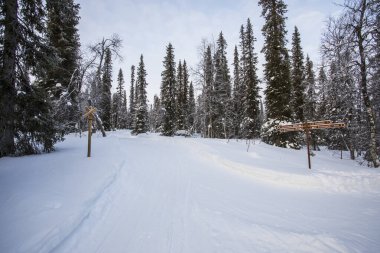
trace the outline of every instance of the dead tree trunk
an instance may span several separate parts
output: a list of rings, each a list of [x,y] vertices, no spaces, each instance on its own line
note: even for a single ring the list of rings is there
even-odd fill
[[[102,122],[99,117],[97,113],[94,114],[97,126],[101,131],[102,132],[102,136],[105,137],[106,137],[106,133],[103,126]]]
[[[106,133],[105,131],[101,120],[97,113],[96,112],[94,113],[96,124],[97,124],[97,128],[101,130],[103,138],[104,137],[106,137]],[[92,106],[92,102],[90,98],[88,101],[88,105],[91,106]],[[89,134],[91,134],[90,132]]]

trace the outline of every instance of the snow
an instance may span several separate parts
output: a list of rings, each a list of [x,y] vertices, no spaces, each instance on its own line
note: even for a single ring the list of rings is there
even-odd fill
[[[174,137],[164,137],[154,134],[131,135],[129,131],[108,132],[108,137],[93,135],[92,158],[86,158],[87,137],[67,136],[66,141],[57,145],[57,151],[49,154],[0,159],[0,252],[177,252],[380,252],[380,174],[379,170],[363,167],[348,159],[349,153],[341,160],[339,155],[327,150],[317,151],[312,160],[312,170],[308,170],[305,150],[282,149],[261,143],[257,140],[251,144],[248,153],[245,141]]]
[[[190,136],[190,135],[189,131],[185,130],[177,130],[174,135],[177,136]]]

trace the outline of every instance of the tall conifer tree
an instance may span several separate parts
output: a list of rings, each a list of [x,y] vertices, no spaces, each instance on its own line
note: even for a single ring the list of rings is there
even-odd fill
[[[145,69],[145,65],[143,59],[143,55],[141,55],[140,58],[140,62],[137,70],[136,91],[137,89],[135,120],[135,127],[133,132],[136,134],[144,133],[148,131],[148,114],[147,95],[146,86],[147,88],[146,76],[147,74]]]
[[[319,70],[318,74],[317,83],[317,87],[318,93],[317,95],[318,99],[317,113],[317,117],[321,119],[323,119],[326,114],[327,107],[326,109],[327,103],[327,76],[325,71],[325,67],[322,63],[322,65]]]
[[[232,128],[232,112],[230,104],[231,104],[231,83],[229,70],[226,53],[227,43],[224,37],[222,32],[220,32],[219,37],[217,41],[217,47],[215,57],[215,68],[214,91],[214,97],[211,101],[214,108],[215,118],[213,123],[213,127],[214,137],[221,138],[227,138],[229,135],[229,129]]]
[[[184,79],[183,72],[182,63],[183,62],[179,61],[177,69],[176,91],[176,129],[181,130],[183,130],[185,125],[185,116],[184,105],[185,101],[184,94]]]
[[[194,90],[192,82],[190,82],[189,89],[188,109],[188,115],[187,124],[188,128],[191,133],[194,132],[195,128],[195,120],[196,106],[195,101]]]
[[[303,114],[304,112],[304,120],[307,121],[313,121],[318,120],[317,115],[317,96],[316,91],[315,74],[313,68],[313,63],[310,59],[308,55],[307,55],[306,59],[305,72],[305,86],[306,90],[305,99],[305,104]],[[311,134],[312,143],[314,151],[315,150],[317,150],[317,141],[318,137],[317,133],[313,132]]]
[[[122,103],[121,110],[121,117],[120,128],[125,129],[127,128],[128,118],[128,110],[126,90],[124,88],[123,93]]]
[[[151,129],[155,132],[159,131],[161,127],[162,123],[162,111],[160,98],[156,95],[154,95],[153,103],[153,107],[151,111],[150,118]]]
[[[291,63],[292,66],[291,71],[292,95],[292,101],[293,117],[295,121],[300,122],[304,121],[305,97],[305,75],[304,58],[302,49],[301,44],[300,34],[297,27],[295,27],[294,32],[292,36]]]
[[[187,130],[188,130],[189,126],[188,125],[189,99],[189,74],[187,64],[185,59],[183,62],[182,69],[183,67],[183,92],[182,90],[183,103],[182,105],[184,113],[184,129]]]
[[[315,75],[313,68],[313,63],[310,59],[308,55],[307,55],[306,59],[305,76],[305,80],[306,94],[305,101],[304,114],[305,120],[310,121],[317,120],[316,113],[317,96],[316,92]]]
[[[234,109],[233,118],[233,134],[236,138],[240,138],[241,136],[240,126],[242,121],[243,115],[243,107],[242,103],[243,99],[242,97],[243,95],[242,90],[240,69],[239,60],[239,56],[237,46],[235,46],[234,52],[233,75],[234,73],[233,84],[233,111]]]
[[[115,126],[115,127],[120,129],[121,128],[124,120],[126,111],[124,109],[124,103],[126,98],[124,96],[124,79],[122,69],[120,68],[118,73],[117,80],[117,85],[116,89],[118,97],[117,95],[116,111]]]
[[[162,76],[161,89],[161,104],[164,110],[163,121],[162,134],[165,136],[173,136],[175,132],[175,101],[176,73],[176,69],[174,59],[174,48],[170,42],[166,48],[166,55],[163,62],[164,69],[161,75]]]
[[[0,79],[0,116],[2,120],[0,122],[0,157],[3,156],[14,154],[16,148],[14,138],[16,132],[15,125],[16,86],[16,75],[17,53],[17,48],[19,44],[18,38],[20,36],[18,28],[19,22],[19,8],[18,1],[7,0],[1,5],[2,9],[1,11],[4,16],[4,35],[2,35],[2,50]]]
[[[58,131],[57,122],[53,121],[54,115],[50,96],[41,85],[46,79],[45,73],[50,65],[59,60],[46,44],[46,40],[42,36],[46,33],[44,21],[46,17],[43,3],[39,0],[35,1],[23,0],[19,1],[7,0],[0,4],[1,11],[0,46],[1,60],[0,69],[0,157],[15,154],[19,155],[37,153],[41,151],[51,151],[55,142],[63,138]],[[30,79],[30,75],[34,76],[34,84]]]
[[[135,99],[136,101],[135,92],[135,67],[133,64],[131,67],[131,82],[130,87],[129,112],[129,129],[134,129],[135,121]]]
[[[61,112],[55,114],[55,121],[58,122],[62,130],[66,132],[71,132],[78,129],[75,127],[79,121],[80,123],[82,112],[79,105],[80,86],[79,79],[80,75],[79,70],[79,46],[80,48],[79,36],[77,27],[79,23],[79,4],[75,4],[73,0],[46,0],[47,21],[46,22],[47,28],[46,32],[47,42],[53,53],[58,59],[47,66],[46,71],[46,76],[43,83],[45,88],[54,95],[54,110]]]
[[[261,124],[259,116],[260,115],[259,104],[259,92],[257,72],[257,56],[254,50],[254,43],[256,39],[253,34],[253,30],[252,25],[248,18],[243,40],[244,40],[243,44],[245,49],[243,51],[245,54],[243,58],[242,67],[243,102],[243,137],[250,139],[251,138],[258,137],[259,135]]]
[[[203,136],[205,137],[212,138],[214,135],[214,130],[215,110],[213,101],[215,100],[215,96],[214,87],[213,82],[214,84],[214,67],[212,58],[211,47],[207,46],[206,52],[204,53],[203,60],[204,64],[203,65],[203,72],[204,80],[202,96],[203,106],[203,111],[204,109],[203,116]]]
[[[295,134],[291,133],[281,133],[272,130],[282,121],[288,122],[292,120],[292,112],[290,103],[291,93],[290,70],[290,64],[288,52],[286,45],[286,35],[285,14],[287,11],[287,7],[283,0],[260,0],[259,4],[262,8],[262,15],[265,19],[265,23],[262,29],[263,34],[265,39],[262,51],[264,54],[266,61],[264,65],[264,77],[267,86],[264,92],[266,96],[266,114],[268,120],[263,129],[263,140],[267,143],[282,147],[286,147],[299,148],[299,144]]]

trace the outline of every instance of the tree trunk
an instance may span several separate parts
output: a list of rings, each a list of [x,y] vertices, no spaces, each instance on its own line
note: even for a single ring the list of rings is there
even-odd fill
[[[15,112],[14,112],[16,93],[15,85],[16,75],[16,61],[17,39],[18,20],[17,19],[18,5],[16,0],[6,0],[3,4],[3,13],[5,18],[4,27],[3,66],[1,70],[0,85],[0,119],[1,117],[0,125],[0,157],[12,154],[15,152],[14,134],[15,134]]]
[[[99,127],[102,133],[102,136],[105,137],[106,137],[106,133],[103,126],[102,122],[99,117],[97,113],[94,114],[96,122],[98,129]]]
[[[375,117],[374,113],[368,93],[367,88],[366,66],[363,63],[363,59],[364,61],[362,51],[361,54],[361,59],[362,63],[360,67],[361,71],[361,92],[363,97],[363,101],[366,108],[366,112],[368,117],[369,122],[370,134],[369,153],[371,161],[372,161],[375,168],[379,167],[379,162],[377,157],[376,148],[376,132]],[[362,46],[358,48],[360,52],[361,50]]]
[[[359,23],[355,28],[356,36],[358,40],[358,44],[360,59],[360,63],[359,63],[361,79],[360,84],[361,91],[363,98],[364,106],[365,106],[369,122],[370,131],[369,150],[369,157],[375,168],[379,167],[379,162],[376,151],[376,132],[375,115],[371,103],[367,88],[367,66],[364,47],[364,40],[362,32],[363,28],[364,18],[366,7],[366,1],[363,1],[360,11],[360,19]]]

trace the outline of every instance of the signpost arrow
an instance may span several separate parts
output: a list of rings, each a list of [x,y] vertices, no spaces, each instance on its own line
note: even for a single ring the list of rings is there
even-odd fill
[[[315,121],[311,122],[299,123],[284,125],[279,125],[277,129],[278,131],[282,132],[303,131],[305,132],[306,138],[307,147],[308,163],[309,169],[311,169],[310,150],[310,134],[311,130],[316,129],[326,129],[341,128],[345,128],[346,124],[342,122],[333,122],[330,120],[325,120],[323,121]]]

